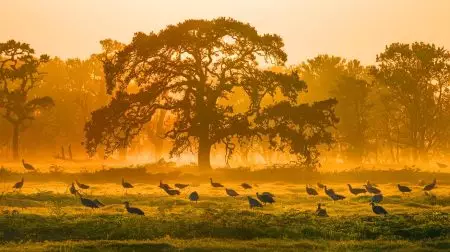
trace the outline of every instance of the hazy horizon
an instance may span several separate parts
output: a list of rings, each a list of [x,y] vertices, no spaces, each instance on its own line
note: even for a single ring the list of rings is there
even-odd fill
[[[99,40],[110,38],[123,42],[129,42],[135,32],[143,32],[158,31],[170,24],[181,22],[186,19],[212,19],[220,16],[231,17],[241,21],[248,22],[260,32],[280,34],[285,43],[285,49],[289,56],[287,64],[294,64],[325,53],[348,58],[355,58],[366,64],[374,63],[375,55],[383,51],[385,46],[394,42],[410,43],[416,41],[422,41],[450,48],[450,33],[444,31],[450,22],[450,1],[441,0],[437,1],[356,1],[352,0],[338,1],[208,1],[201,0],[195,1],[135,1],[131,4],[125,1],[108,1],[104,0],[94,1],[21,1],[4,1],[0,16],[1,27],[0,32],[0,41],[13,39],[30,43],[39,52],[63,58],[85,58],[101,50]]]

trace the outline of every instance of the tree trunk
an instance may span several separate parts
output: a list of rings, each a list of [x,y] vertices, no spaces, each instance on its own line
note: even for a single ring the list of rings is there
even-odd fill
[[[210,158],[211,146],[208,142],[207,140],[201,139],[200,138],[199,144],[198,159],[198,163],[200,170],[204,171],[211,170]]]
[[[124,148],[119,149],[119,160],[124,161],[127,159],[127,152],[128,152],[126,147]]]
[[[161,136],[164,135],[164,123],[167,112],[166,110],[161,110],[159,114],[158,120],[157,122],[156,131],[154,139],[155,153],[156,160],[159,160],[163,155],[163,144],[164,144],[163,140]]]
[[[19,125],[14,123],[13,128],[12,144],[13,160],[19,160]]]

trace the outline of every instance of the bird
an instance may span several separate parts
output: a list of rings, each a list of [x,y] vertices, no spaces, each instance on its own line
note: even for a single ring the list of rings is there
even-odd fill
[[[24,178],[22,177],[21,181],[18,182],[14,184],[13,189],[15,190],[19,190],[19,192],[22,188],[24,184]]]
[[[446,168],[449,166],[447,164],[436,162],[436,163],[439,168]]]
[[[262,208],[263,206],[260,201],[257,201],[259,200],[253,198],[250,196],[248,196],[248,199],[250,208],[258,207]]]
[[[159,187],[163,189],[172,189],[169,185],[162,182],[162,180],[160,180],[160,184]]]
[[[92,209],[96,208],[100,208],[99,207],[94,201],[87,198],[84,198],[80,195],[82,194],[78,194],[80,198],[81,204],[86,207],[88,207]]]
[[[345,196],[341,195],[335,193],[333,189],[327,189],[326,185],[324,188],[325,194],[327,194],[333,201],[342,200],[346,198]]]
[[[265,204],[267,203],[271,203],[269,204],[275,203],[275,201],[272,196],[271,196],[267,194],[260,194],[257,192],[256,194],[258,199],[263,203]]]
[[[371,202],[378,203],[380,203],[383,199],[384,198],[382,194],[376,194],[371,197]]]
[[[125,207],[128,213],[139,215],[145,215],[143,211],[141,209],[134,207],[130,207],[129,204],[130,206],[129,202],[125,201],[127,202],[124,202]]]
[[[405,193],[410,192],[412,191],[410,187],[409,189],[409,187],[398,184],[397,185],[397,186],[400,192]]]
[[[210,182],[212,186],[213,187],[217,188],[218,187],[225,187],[223,185],[217,182],[213,182],[212,178],[210,178]]]
[[[377,185],[376,184],[372,184],[368,179],[366,182],[366,183],[367,186],[372,187],[377,187]]]
[[[131,188],[135,188],[134,187],[131,183],[125,181],[123,177],[122,179],[122,186],[125,190],[125,194],[127,193],[127,189]]]
[[[189,186],[188,184],[184,184],[179,183],[175,184],[175,187],[179,189],[183,189]]]
[[[436,186],[436,179],[434,178],[432,183],[430,184],[425,185],[423,189],[425,191],[429,191],[433,190]]]
[[[100,209],[100,207],[104,207],[105,205],[97,199],[94,199],[93,201]]]
[[[22,160],[22,163],[24,168],[27,170],[31,171],[35,171],[36,169],[30,164],[25,162],[23,158]]]
[[[365,190],[367,189],[361,188],[354,188],[349,184],[347,184],[350,192],[355,195],[356,195],[364,193],[368,192]]]
[[[236,192],[236,191],[232,189],[226,188],[225,190],[228,196],[235,197],[240,195]]]
[[[246,183],[242,183],[241,186],[242,188],[247,189],[252,189],[252,186],[250,184]]]
[[[306,186],[306,191],[308,195],[314,196],[318,195],[318,193],[314,188],[310,187],[307,185]]]
[[[275,195],[269,192],[263,192],[262,195],[267,195],[273,198],[275,197]]]
[[[370,204],[372,207],[373,212],[378,215],[386,215],[389,213],[381,206],[377,205],[376,206],[374,202],[370,202]]]
[[[199,194],[195,191],[191,193],[188,197],[190,201],[195,201],[197,204],[197,202],[199,199]]]
[[[315,212],[317,216],[322,217],[328,217],[328,215],[326,211],[326,209],[322,209],[321,207],[321,203],[318,203],[318,206],[316,212]]]
[[[337,194],[334,194],[329,197],[334,201],[342,200],[346,198],[345,196]]]
[[[76,183],[79,188],[84,189],[88,189],[91,187],[89,185],[83,184],[78,182],[78,180],[75,180]]]
[[[78,193],[78,191],[75,187],[74,183],[73,181],[69,189],[69,190],[72,195],[77,195]]]
[[[175,189],[169,189],[163,188],[163,189],[168,195],[172,196],[176,195],[180,195],[180,191]]]
[[[378,188],[371,186],[368,185],[364,185],[364,186],[367,191],[368,192],[372,194],[380,194],[381,192]]]
[[[324,189],[325,185],[319,182],[317,184],[318,188],[323,189]]]

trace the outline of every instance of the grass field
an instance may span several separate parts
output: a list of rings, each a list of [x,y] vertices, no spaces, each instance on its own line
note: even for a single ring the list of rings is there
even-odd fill
[[[257,186],[247,191],[239,187],[240,181],[225,180],[224,185],[241,193],[236,199],[226,196],[224,189],[212,189],[207,180],[193,183],[178,196],[168,196],[154,183],[134,183],[135,187],[125,195],[119,183],[100,183],[90,184],[92,189],[84,191],[85,197],[98,199],[107,206],[94,210],[83,208],[78,199],[67,192],[68,183],[55,181],[44,182],[26,181],[21,193],[11,191],[12,182],[3,182],[0,187],[4,189],[0,201],[0,238],[2,251],[90,251],[145,251],[154,250],[177,251],[183,250],[190,251],[260,251],[309,251],[313,250],[344,251],[427,251],[450,250],[450,181],[443,181],[438,178],[438,186],[433,192],[434,197],[423,195],[422,187],[409,182],[402,183],[413,188],[411,195],[403,195],[396,189],[396,183],[377,183],[385,197],[381,205],[390,213],[386,217],[374,215],[369,204],[369,195],[355,197],[349,193],[346,184],[339,182],[326,182],[328,186],[348,197],[343,201],[333,203],[320,190],[318,198],[306,197],[305,185],[286,182],[257,182]],[[247,195],[253,195],[257,192],[269,191],[276,195],[276,203],[257,210],[249,209]],[[135,216],[127,213],[123,205],[124,200],[145,211],[146,216]],[[318,218],[313,214],[318,202],[324,203],[330,218]],[[200,195],[200,202],[194,203],[189,201],[186,196],[195,189]],[[358,188],[366,181],[352,182]],[[179,181],[164,181],[172,184]],[[14,209],[19,214],[11,214]]]

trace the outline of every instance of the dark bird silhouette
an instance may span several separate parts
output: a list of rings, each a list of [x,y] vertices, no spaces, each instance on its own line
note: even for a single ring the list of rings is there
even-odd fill
[[[377,187],[377,185],[376,184],[372,184],[368,179],[366,182],[366,183],[367,186],[372,187]]]
[[[433,190],[436,186],[436,179],[433,179],[433,182],[430,184],[425,185],[423,189],[425,191],[429,191]]]
[[[371,197],[371,202],[378,203],[380,203],[383,199],[384,198],[382,194],[376,194]]]
[[[163,188],[163,189],[168,195],[172,196],[176,195],[180,195],[180,191],[175,189],[169,189]]]
[[[235,197],[240,195],[235,191],[235,190],[226,188],[225,190],[228,196]]]
[[[307,185],[306,186],[306,190],[307,194],[311,196],[315,196],[319,194],[318,193],[314,188],[310,187]]]
[[[327,195],[334,201],[342,200],[346,198],[345,196],[341,195],[335,193],[333,189],[327,189],[326,185],[324,188],[324,190],[326,195]]]
[[[145,215],[143,211],[141,209],[134,207],[130,207],[129,204],[130,206],[129,202],[125,201],[127,202],[124,202],[125,207],[128,213],[139,215]]]
[[[73,181],[69,189],[69,190],[72,195],[77,195],[78,193],[78,191],[75,187],[74,183]]]
[[[381,192],[378,188],[371,186],[368,185],[364,185],[364,186],[367,191],[368,192],[372,194],[380,194]]]
[[[241,186],[242,188],[247,189],[252,189],[252,186],[250,184],[246,183],[242,183]]]
[[[256,194],[258,199],[263,203],[265,204],[267,203],[271,203],[269,204],[275,203],[275,201],[272,196],[271,196],[267,194],[260,194],[257,192]]]
[[[175,187],[179,189],[183,189],[189,186],[188,184],[184,184],[179,183],[175,184]]]
[[[23,158],[22,161],[22,163],[24,168],[29,171],[35,171],[36,169],[30,164],[25,162]]]
[[[323,186],[325,187],[323,188],[326,195],[328,195],[328,196],[332,194],[335,194],[334,190],[330,188],[328,190],[327,186]]]
[[[172,189],[169,185],[162,182],[162,180],[160,180],[160,185],[159,186],[160,188],[169,190]]]
[[[273,198],[275,197],[275,195],[269,192],[263,192],[262,195],[267,195]]]
[[[123,177],[122,180],[122,184],[123,188],[127,188],[126,189],[130,188],[134,188],[134,186],[130,183],[125,181]]]
[[[24,184],[24,178],[22,177],[21,181],[18,182],[13,185],[13,189],[15,190],[19,190],[19,192],[22,188]]]
[[[78,194],[80,197],[81,204],[86,207],[88,207],[92,209],[96,208],[100,208],[99,207],[94,201],[87,198],[84,198],[80,195],[82,194]]]
[[[134,187],[131,183],[125,181],[123,177],[122,179],[122,186],[125,190],[125,193],[127,193],[127,189],[131,188],[135,188]]]
[[[345,196],[338,194],[334,194],[329,197],[334,201],[342,200],[346,198]]]
[[[106,206],[104,204],[97,199],[94,199],[93,202],[100,208]]]
[[[352,194],[356,195],[364,193],[368,192],[365,190],[367,189],[361,188],[353,188],[349,183],[348,186],[349,190]]]
[[[210,178],[210,182],[212,186],[216,188],[221,187],[225,187],[223,185],[217,182],[213,182],[212,178]]]
[[[325,185],[321,183],[318,182],[317,184],[318,188],[323,189],[325,188]]]
[[[437,166],[440,168],[446,168],[449,166],[447,164],[443,164],[443,163],[436,162]]]
[[[319,202],[318,205],[316,212],[315,212],[317,216],[324,217],[328,217],[328,215],[326,211],[326,209],[322,209],[321,206],[321,205]]]
[[[398,184],[397,185],[397,186],[400,192],[404,193],[408,193],[412,191],[410,187],[409,189],[409,187]]]
[[[197,204],[197,202],[199,199],[199,194],[195,191],[191,193],[188,197],[190,201],[195,201]]]
[[[381,206],[377,205],[376,206],[374,202],[371,202],[370,204],[372,207],[373,212],[378,215],[386,215],[389,213]]]
[[[76,183],[79,188],[84,189],[88,189],[91,187],[89,185],[83,184],[78,182],[78,180],[75,180]]]
[[[260,201],[257,200],[249,196],[248,195],[248,199],[250,208],[258,207],[262,208],[263,206]]]

